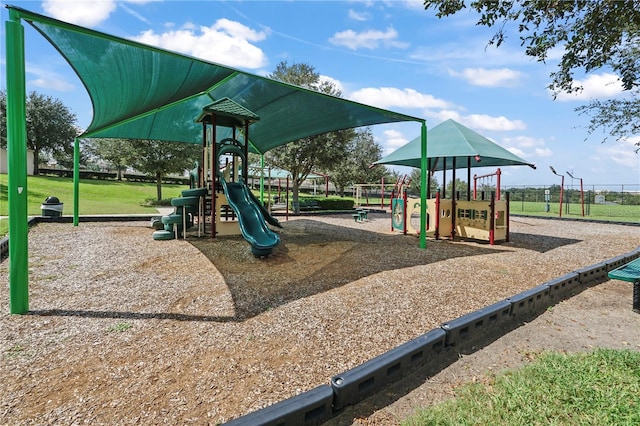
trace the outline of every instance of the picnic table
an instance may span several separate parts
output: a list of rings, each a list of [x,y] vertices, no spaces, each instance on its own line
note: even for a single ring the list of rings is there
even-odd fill
[[[609,278],[633,283],[633,303],[632,308],[635,313],[640,313],[640,257],[639,257],[607,273]]]

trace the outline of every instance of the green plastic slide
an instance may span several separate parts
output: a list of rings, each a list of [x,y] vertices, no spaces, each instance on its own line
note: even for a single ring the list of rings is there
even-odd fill
[[[240,229],[243,236],[251,245],[254,256],[259,257],[268,256],[276,246],[280,243],[280,239],[279,235],[271,230],[265,221],[265,217],[259,205],[245,184],[240,182],[227,182],[221,178],[222,185],[229,204],[238,217]]]

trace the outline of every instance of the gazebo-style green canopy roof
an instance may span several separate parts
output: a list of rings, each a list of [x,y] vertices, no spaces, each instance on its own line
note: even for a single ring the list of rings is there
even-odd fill
[[[412,121],[422,122],[422,119],[362,104],[251,74],[225,66],[164,50],[66,23],[12,6],[7,6],[49,40],[71,65],[87,89],[93,105],[94,117],[81,137],[152,139],[188,143],[201,143],[202,128],[193,123],[207,105],[226,98],[261,118],[252,125],[250,135],[250,151],[261,153],[297,139],[336,130],[391,122]]]
[[[534,164],[528,162],[465,126],[453,120],[449,119],[428,130],[427,134],[428,142],[427,158],[431,160],[430,171],[437,171],[445,169],[450,170],[454,167],[454,159],[471,159],[470,167],[506,166],[525,165],[535,168]],[[417,137],[398,149],[375,163],[376,164],[391,164],[421,168],[421,138]],[[464,168],[469,167],[469,162],[465,161],[455,162],[456,168]]]

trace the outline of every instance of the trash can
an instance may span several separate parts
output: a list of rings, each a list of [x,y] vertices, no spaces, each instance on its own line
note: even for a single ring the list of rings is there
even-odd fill
[[[41,205],[42,216],[47,217],[58,217],[62,216],[63,208],[63,203],[60,202],[58,198],[53,196],[48,196],[45,200]]]

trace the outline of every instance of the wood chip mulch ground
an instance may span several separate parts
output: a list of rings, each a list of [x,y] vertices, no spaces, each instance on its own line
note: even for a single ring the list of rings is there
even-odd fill
[[[356,223],[349,215],[298,217],[282,222],[281,243],[267,259],[255,259],[242,237],[198,238],[191,234],[186,240],[154,241],[147,222],[59,224],[38,224],[29,233],[30,314],[9,315],[8,285],[0,295],[0,337],[1,373],[0,424],[211,424],[222,423],[328,382],[330,378],[448,321],[572,271],[636,249],[640,243],[640,227],[514,217],[511,221],[511,241],[492,246],[477,242],[429,240],[427,250],[421,250],[415,237],[391,233],[388,214],[370,214],[366,223]],[[8,283],[8,260],[0,264],[0,276]]]

